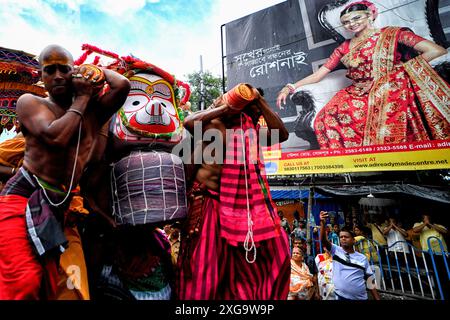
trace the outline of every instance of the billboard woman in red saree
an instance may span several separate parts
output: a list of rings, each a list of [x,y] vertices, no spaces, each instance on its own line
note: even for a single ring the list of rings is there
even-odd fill
[[[447,53],[446,49],[415,34],[407,28],[395,27],[374,28],[373,23],[378,14],[376,7],[369,1],[353,2],[341,12],[340,19],[345,29],[355,34],[353,38],[342,43],[332,54],[326,63],[313,74],[293,84],[286,85],[278,95],[277,104],[285,103],[287,96],[299,87],[318,82],[342,62],[347,68],[347,77],[352,80],[352,84],[338,92],[318,113],[314,122],[314,129],[321,149],[335,149],[384,144],[395,144],[407,142],[450,139],[450,86],[434,70],[428,62]],[[411,48],[418,54],[414,58],[402,56],[398,46]]]

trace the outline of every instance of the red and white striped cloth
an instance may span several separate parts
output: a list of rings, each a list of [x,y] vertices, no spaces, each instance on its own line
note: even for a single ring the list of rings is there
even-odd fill
[[[178,299],[183,300],[286,300],[289,291],[290,265],[289,245],[287,238],[282,235],[257,243],[258,254],[254,263],[247,263],[245,249],[241,246],[231,246],[227,240],[218,236],[221,226],[219,222],[220,205],[216,199],[205,195],[202,206],[203,216],[203,221],[198,241],[186,256],[186,244],[183,240],[179,260],[179,272],[177,290]],[[190,211],[194,209],[191,205]]]
[[[250,215],[253,222],[253,241],[258,242],[276,237],[281,234],[280,220],[271,198],[267,181],[264,171],[264,166],[260,159],[258,131],[251,118],[243,112],[240,120],[242,120],[241,129],[237,127],[233,128],[233,133],[227,137],[226,160],[222,168],[220,187],[220,235],[226,239],[232,245],[237,245],[244,242],[248,232],[248,209],[250,209]],[[245,145],[245,158],[242,154]],[[242,142],[244,137],[244,146]]]

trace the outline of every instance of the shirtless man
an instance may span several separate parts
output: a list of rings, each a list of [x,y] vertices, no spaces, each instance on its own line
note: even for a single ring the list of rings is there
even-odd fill
[[[73,66],[73,57],[67,50],[57,45],[50,45],[41,52],[39,59],[42,75],[42,80],[49,95],[46,99],[26,93],[19,98],[16,109],[26,143],[23,166],[14,177],[8,181],[0,197],[0,276],[0,299],[26,299],[53,298],[56,290],[55,272],[59,256],[67,245],[67,241],[62,230],[64,223],[64,212],[70,203],[71,191],[76,187],[89,160],[100,129],[122,105],[126,98],[130,88],[129,81],[124,77],[109,70],[103,70],[109,90],[103,94],[93,91],[97,78],[91,71]]]
[[[122,104],[126,98],[129,90],[129,81],[124,77],[112,71],[103,68],[106,80],[110,87],[109,92],[98,99],[91,99],[93,94],[92,71],[84,77],[76,77],[84,72],[78,68],[73,68],[73,59],[69,52],[59,46],[49,46],[41,53],[39,60],[42,70],[42,79],[49,94],[49,98],[42,98],[29,94],[22,95],[17,103],[17,111],[27,143],[24,162],[24,168],[50,184],[69,186],[72,175],[73,165],[75,160],[80,123],[83,123],[82,128],[73,186],[77,183],[88,160],[97,134],[102,126]]]
[[[202,125],[203,132],[213,128],[221,134],[225,157],[212,153],[216,161],[203,160],[196,173],[190,197],[189,215],[184,229],[181,234],[180,270],[178,292],[180,299],[236,299],[240,300],[251,299],[286,299],[289,289],[290,260],[288,240],[281,231],[280,222],[275,206],[271,200],[267,182],[260,160],[250,163],[248,153],[243,164],[231,164],[221,161],[233,151],[239,153],[239,148],[233,150],[228,139],[234,140],[235,136],[227,136],[226,130],[242,128],[244,132],[249,129],[256,129],[259,118],[263,116],[267,124],[266,132],[269,144],[287,140],[288,133],[278,115],[272,111],[264,99],[256,89],[252,88],[254,99],[247,104],[242,112],[224,102],[223,96],[217,99],[211,107],[188,116],[184,122],[185,127],[194,135],[194,125]],[[245,142],[245,150],[260,144],[256,139]],[[279,130],[279,141],[269,141],[275,130]],[[203,141],[202,152],[210,143]],[[249,202],[243,204],[248,195]]]
[[[184,125],[188,131],[194,134],[194,126],[196,122],[202,124],[203,133],[211,129],[219,130],[225,141],[226,130],[234,128],[240,124],[240,113],[228,105],[219,97],[210,108],[204,111],[197,112],[187,117],[184,122]],[[267,128],[262,128],[259,130],[265,130],[269,145],[287,140],[289,134],[284,125],[280,117],[274,112],[256,89],[253,89],[257,98],[242,111],[248,115],[256,126],[260,117],[263,116],[267,124]],[[219,191],[220,181],[220,176],[223,163],[207,163],[203,162],[199,168],[195,177],[198,182],[203,184],[212,190]],[[275,141],[271,142],[271,130],[279,130],[279,141]],[[202,146],[204,150],[209,143],[204,142]],[[220,156],[215,158],[221,158]]]

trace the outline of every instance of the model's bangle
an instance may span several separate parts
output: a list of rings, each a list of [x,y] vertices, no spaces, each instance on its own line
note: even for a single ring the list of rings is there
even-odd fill
[[[78,110],[70,108],[66,111],[69,112],[73,112],[77,114],[81,117],[81,120],[84,120],[84,117],[82,112]]]
[[[296,88],[293,84],[289,83],[284,86],[288,89],[290,94],[293,94],[295,92]]]

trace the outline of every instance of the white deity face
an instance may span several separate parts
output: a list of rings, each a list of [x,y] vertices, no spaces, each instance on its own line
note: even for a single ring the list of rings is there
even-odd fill
[[[128,123],[127,128],[134,132],[138,131],[144,134],[167,134],[174,133],[180,126],[180,120],[176,108],[176,102],[173,88],[169,82],[156,75],[144,73],[138,73],[130,78],[131,89],[127,98],[122,108],[126,119]]]

